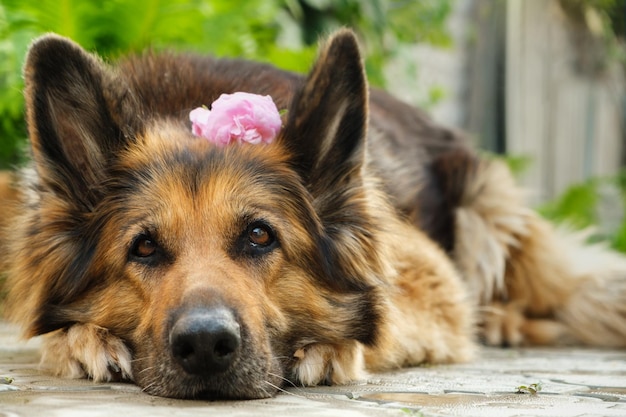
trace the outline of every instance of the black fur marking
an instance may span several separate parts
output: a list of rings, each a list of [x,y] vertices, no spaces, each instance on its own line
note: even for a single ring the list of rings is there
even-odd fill
[[[433,158],[433,162],[425,167],[425,180],[415,203],[418,208],[416,221],[421,228],[446,251],[450,253],[454,248],[455,234],[455,210],[464,204],[463,200],[466,186],[475,174],[477,169],[479,160],[477,156],[469,150],[464,148],[455,148],[441,153]]]
[[[434,172],[437,168],[431,164],[425,167],[424,174],[424,179],[422,188],[415,203],[418,211],[418,222],[420,227],[428,236],[439,244],[445,251],[449,253],[453,250],[455,235],[455,219],[453,202],[447,200],[445,194],[440,173]]]

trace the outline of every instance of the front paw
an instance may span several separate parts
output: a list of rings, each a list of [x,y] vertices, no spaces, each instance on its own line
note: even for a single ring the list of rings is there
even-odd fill
[[[344,384],[356,380],[365,378],[363,348],[358,342],[352,342],[344,345],[318,344],[311,344],[297,350],[294,354],[295,364],[293,370],[296,381],[305,386],[310,386],[322,384],[332,385],[339,384]]]
[[[55,375],[72,378],[82,378],[87,377],[97,381],[115,381],[132,379],[131,356],[129,349],[121,339],[111,334],[107,329],[91,324],[76,324],[66,329],[58,330],[45,336],[43,343],[43,350],[41,362],[42,366],[52,371]]]

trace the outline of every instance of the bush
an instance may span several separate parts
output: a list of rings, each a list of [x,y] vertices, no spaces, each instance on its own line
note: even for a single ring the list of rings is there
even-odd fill
[[[219,56],[241,57],[271,62],[285,69],[303,72],[308,69],[315,55],[317,39],[337,27],[348,26],[356,28],[368,54],[367,67],[371,80],[376,84],[383,84],[382,65],[394,51],[398,43],[422,41],[443,44],[450,41],[443,26],[453,0],[404,1],[400,0],[153,0],[4,0],[0,5],[0,145],[0,170],[19,162],[19,149],[26,136],[23,120],[23,110],[21,67],[29,42],[35,37],[47,32],[54,32],[71,38],[89,50],[95,51],[107,59],[113,59],[119,55],[142,50],[148,47],[158,50],[167,47],[213,54]]]

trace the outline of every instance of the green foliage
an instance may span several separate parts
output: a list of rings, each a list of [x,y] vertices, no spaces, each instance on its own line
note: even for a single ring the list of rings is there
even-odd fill
[[[611,236],[610,240],[613,248],[619,251],[626,253],[626,213],[624,213],[624,218],[623,218],[619,227]],[[614,180],[614,183],[621,192],[623,206],[626,207],[626,171],[623,170]]]
[[[560,0],[560,4],[568,15],[575,21],[589,28],[591,34],[601,42],[596,43],[595,48],[601,50],[601,52],[596,52],[595,63],[595,69],[605,70],[609,61],[616,61],[626,64],[626,54],[624,46],[624,38],[626,35],[626,3],[622,0]]]
[[[621,213],[621,219],[617,219],[620,225],[612,230],[597,227],[604,219],[600,218],[599,206],[607,203],[602,201],[601,190],[607,188],[616,193],[608,204],[615,203],[614,198],[621,204],[614,209],[618,212],[621,207],[626,207],[626,170],[616,176],[608,178],[593,178],[581,183],[572,185],[556,198],[543,204],[535,209],[545,218],[556,224],[561,224],[571,229],[577,230],[590,229],[594,232],[589,235],[590,241],[596,242],[600,241],[608,243],[615,249],[622,252],[626,252],[626,213]],[[524,173],[532,163],[532,159],[526,156],[498,155],[483,153],[483,157],[500,159],[506,163],[513,174],[518,176]],[[618,213],[612,213],[616,218]]]
[[[411,408],[401,408],[400,411],[404,414],[402,415],[417,417],[424,417],[424,414],[419,410]]]
[[[596,227],[602,220],[599,216],[599,207],[601,203],[600,190],[605,187],[616,190],[617,200],[622,207],[626,207],[626,171],[612,178],[594,178],[568,188],[562,195],[538,208],[539,212],[546,218],[556,223],[560,223],[575,229],[593,228],[594,232],[589,238],[593,241],[600,241],[607,242],[614,249],[626,253],[626,213],[622,213],[619,225],[612,230],[601,230]],[[619,210],[620,206],[615,208]]]
[[[318,39],[338,27],[347,26],[357,29],[369,56],[366,62],[367,71],[374,84],[383,85],[382,66],[399,43],[421,41],[443,45],[451,43],[443,26],[453,0],[429,0],[415,1],[393,0],[107,0],[3,0],[0,4],[0,170],[19,162],[19,149],[26,136],[24,125],[21,68],[28,45],[35,37],[47,32],[54,32],[71,38],[89,50],[95,51],[107,59],[113,59],[123,54],[139,51],[149,47],[157,50],[168,47],[180,50],[190,50],[222,56],[240,57],[271,62],[284,69],[305,72],[314,58]]]
[[[622,221],[621,225],[615,232],[611,239],[612,247],[618,251],[626,253],[626,221]]]
[[[453,0],[423,0],[419,1],[389,0],[287,0],[289,14],[300,29],[300,35],[303,42],[308,45],[315,43],[320,34],[328,33],[342,26],[352,27],[358,32],[367,52],[366,70],[371,83],[375,85],[385,85],[382,70],[383,64],[398,51],[398,46],[402,44],[423,42],[442,47],[450,47],[451,39],[445,28],[445,22],[452,8]]]
[[[22,60],[20,56],[26,49],[32,34],[19,30],[12,30],[12,25],[4,5],[0,2],[0,169],[6,168],[19,162],[19,154],[18,149],[26,135],[23,120],[24,105],[22,98],[22,83],[21,72]]]
[[[561,222],[565,222],[572,227],[579,229],[586,228],[598,222],[596,210],[598,199],[597,188],[598,184],[596,180],[591,180],[584,183],[571,186],[559,197],[555,200],[548,203],[539,208],[540,213],[545,217],[554,221]]]

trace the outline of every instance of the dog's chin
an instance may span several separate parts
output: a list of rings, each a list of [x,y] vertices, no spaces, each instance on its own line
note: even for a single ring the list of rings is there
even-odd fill
[[[274,396],[281,387],[283,380],[283,367],[276,361],[266,358],[242,355],[244,359],[239,361],[226,371],[209,375],[191,375],[186,372],[172,360],[169,355],[153,355],[147,356],[136,356],[146,358],[133,361],[133,373],[135,377],[135,383],[140,386],[145,393],[157,396],[182,399],[227,400],[243,400],[267,398]]]
[[[272,397],[277,393],[278,389],[275,383],[276,381],[268,383],[263,380],[252,382],[240,380],[236,381],[228,380],[231,378],[226,378],[222,381],[219,377],[213,381],[197,379],[183,379],[154,384],[143,387],[143,391],[148,394],[156,396],[180,399],[205,400],[213,401],[222,400],[248,400],[268,398]],[[257,386],[259,385],[265,385],[265,387]]]

